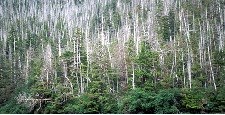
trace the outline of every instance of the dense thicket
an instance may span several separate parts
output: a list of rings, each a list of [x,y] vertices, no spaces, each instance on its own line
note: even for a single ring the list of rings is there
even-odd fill
[[[225,111],[225,55],[224,51],[225,25],[225,0],[0,0],[0,98],[0,113],[224,113]]]

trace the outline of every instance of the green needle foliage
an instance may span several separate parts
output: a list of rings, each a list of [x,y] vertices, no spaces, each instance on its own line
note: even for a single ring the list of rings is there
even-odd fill
[[[225,34],[225,4],[224,0],[0,0],[0,95],[0,114],[21,114],[26,113],[49,114],[153,114],[184,114],[189,113],[193,114],[210,113],[225,113],[225,42],[224,38]]]

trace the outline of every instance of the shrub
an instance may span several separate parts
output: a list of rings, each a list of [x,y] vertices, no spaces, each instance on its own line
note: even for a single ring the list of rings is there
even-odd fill
[[[175,107],[179,105],[177,99],[180,99],[179,95],[180,94],[176,92],[171,90],[163,90],[161,91],[157,94],[153,92],[148,92],[144,90],[140,89],[136,89],[127,93],[127,95],[125,95],[121,101],[119,106],[121,114],[122,113],[179,113],[179,111],[177,107]]]

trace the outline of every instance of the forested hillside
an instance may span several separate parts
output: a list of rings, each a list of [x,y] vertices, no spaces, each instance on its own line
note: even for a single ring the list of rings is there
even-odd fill
[[[0,113],[180,113],[225,113],[225,25],[225,0],[0,0]]]

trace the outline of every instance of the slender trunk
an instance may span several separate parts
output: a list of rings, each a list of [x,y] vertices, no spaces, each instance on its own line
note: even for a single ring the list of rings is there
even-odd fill
[[[217,90],[216,84],[215,81],[214,74],[211,62],[210,49],[208,45],[208,55],[210,68],[211,75],[213,83],[214,89]]]
[[[61,38],[59,36],[58,41],[58,54],[60,58],[61,55]]]
[[[118,94],[119,88],[119,78],[117,77],[116,83],[117,87],[116,89]]]
[[[78,96],[81,92],[80,91],[79,79],[76,71],[75,75],[77,84],[78,94]]]
[[[207,28],[206,28],[208,33],[209,39],[209,43],[207,48],[208,50],[208,56],[210,69],[211,77],[215,91],[217,89],[214,76],[214,72],[212,66],[211,62],[212,64],[211,57],[210,46],[212,46],[211,43],[212,42],[211,37],[211,33],[209,33],[213,30],[210,29],[209,21],[207,21]]]
[[[182,57],[183,67],[182,65],[183,69],[182,68],[183,72],[183,80],[184,88],[186,88],[186,76],[185,73],[186,75],[185,71],[185,67],[184,62],[185,64],[184,59],[184,55],[182,50]]]
[[[128,84],[129,81],[129,79],[128,79],[128,67],[127,67],[126,56],[123,51],[123,55],[124,57],[123,58],[124,59],[124,64],[125,64],[125,76],[126,76],[126,83]],[[123,50],[124,51],[124,50]]]
[[[27,85],[28,81],[28,77],[29,65],[29,50],[27,50],[26,53],[26,60],[25,73],[25,82]]]
[[[192,83],[191,70],[191,62],[190,58],[191,58],[188,54],[188,59],[187,64],[188,74],[189,86],[190,90],[192,87]]]
[[[16,85],[17,80],[16,79],[16,40],[15,39],[17,38],[14,38],[13,47],[13,81]]]
[[[134,63],[132,61],[132,88],[135,89],[135,78],[134,67]]]
[[[187,67],[188,77],[189,83],[189,87],[191,90],[192,84],[192,79],[191,72],[192,74],[191,69],[192,58],[191,55],[191,45],[189,45],[190,41],[190,32],[189,25],[188,14],[187,12],[186,16],[184,16],[184,21],[183,19],[185,31],[187,38],[186,40],[185,38],[186,46],[188,51],[187,52],[188,59],[187,60]],[[186,14],[182,14],[184,15]]]

